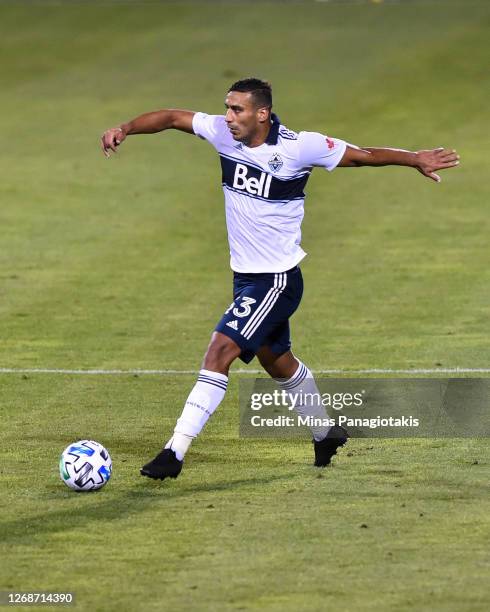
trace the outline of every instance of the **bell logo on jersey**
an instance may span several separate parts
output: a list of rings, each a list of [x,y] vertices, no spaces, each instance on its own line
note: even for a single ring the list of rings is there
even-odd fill
[[[233,184],[233,188],[246,191],[247,193],[261,197],[268,198],[272,178],[273,176],[261,171],[259,178],[251,177],[248,178],[248,167],[245,165],[237,163],[235,169]]]
[[[333,149],[335,146],[335,144],[333,140],[328,137],[327,136],[326,140],[329,150]]]

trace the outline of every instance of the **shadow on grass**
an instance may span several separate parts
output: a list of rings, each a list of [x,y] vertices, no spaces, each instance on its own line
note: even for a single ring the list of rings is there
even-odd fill
[[[82,524],[85,530],[91,524],[119,520],[144,511],[154,502],[168,502],[202,493],[217,492],[239,488],[244,486],[266,484],[283,480],[288,480],[297,475],[297,471],[275,476],[257,477],[209,483],[201,483],[175,488],[164,482],[158,481],[143,480],[137,485],[119,495],[112,496],[105,501],[99,502],[102,491],[90,493],[69,493],[68,501],[78,502],[80,496],[93,498],[94,505],[79,507],[69,507],[59,511],[45,512],[32,517],[9,521],[3,521],[0,527],[0,540],[5,543],[36,546],[40,543],[36,536],[68,531],[73,524],[77,530]],[[59,498],[63,503],[67,502],[66,491],[60,489]]]

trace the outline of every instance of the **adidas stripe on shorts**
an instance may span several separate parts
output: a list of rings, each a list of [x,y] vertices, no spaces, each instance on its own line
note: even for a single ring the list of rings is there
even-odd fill
[[[296,266],[287,272],[277,273],[252,273],[248,274],[234,272],[234,300],[221,319],[215,330],[226,335],[235,341],[242,350],[240,359],[246,363],[251,361],[261,346],[268,345],[274,353],[281,354],[289,350],[291,346],[289,320],[300,304],[303,291],[303,281],[300,268]]]

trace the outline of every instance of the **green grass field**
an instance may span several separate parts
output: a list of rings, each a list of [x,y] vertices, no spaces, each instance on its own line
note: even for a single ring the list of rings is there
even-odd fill
[[[0,590],[74,591],[78,610],[303,611],[476,611],[489,609],[489,453],[486,439],[351,440],[332,467],[320,472],[313,466],[309,440],[252,441],[238,438],[238,380],[247,374],[232,374],[226,398],[186,458],[185,470],[177,481],[157,483],[140,478],[138,470],[169,436],[195,375],[79,375],[32,373],[33,369],[197,370],[213,327],[231,300],[231,286],[219,166],[212,147],[179,132],[130,138],[110,161],[103,157],[97,140],[104,129],[146,111],[172,106],[221,113],[225,89],[237,78],[253,74],[273,81],[276,111],[288,128],[318,130],[360,145],[416,148],[455,147],[461,155],[461,167],[444,173],[438,185],[405,168],[317,170],[309,182],[303,231],[305,296],[293,323],[294,352],[315,370],[489,368],[488,317],[490,297],[488,126],[490,5],[484,0],[406,2],[203,3],[0,2],[0,171],[0,367],[17,371],[0,373],[0,402],[2,421]],[[115,472],[106,488],[95,494],[74,494],[58,480],[58,456],[68,442],[89,437],[109,447]]]

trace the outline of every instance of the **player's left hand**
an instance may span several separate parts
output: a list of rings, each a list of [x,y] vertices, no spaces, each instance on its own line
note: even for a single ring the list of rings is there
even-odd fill
[[[420,173],[429,178],[437,182],[441,182],[441,177],[435,172],[439,170],[456,166],[459,164],[459,156],[454,149],[445,149],[441,147],[433,150],[422,150],[416,152],[416,159],[415,166]]]

